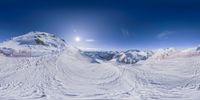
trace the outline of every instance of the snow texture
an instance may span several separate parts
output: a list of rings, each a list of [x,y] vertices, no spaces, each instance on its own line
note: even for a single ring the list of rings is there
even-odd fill
[[[44,43],[38,43],[32,40],[36,38],[28,36],[39,36],[43,33],[39,32],[36,33],[30,33],[10,40],[0,44],[0,95],[0,100],[60,100],[83,99],[117,99],[140,100],[199,100],[200,96],[200,57],[198,54],[198,47],[193,49],[185,50],[167,49],[155,51],[149,59],[142,60],[134,64],[125,64],[113,63],[113,61],[106,61],[102,60],[101,63],[90,63],[94,59],[85,55],[84,55],[77,49],[65,43],[60,39],[52,36],[46,32],[44,37],[40,38]],[[15,52],[19,50],[29,50],[26,48],[31,48],[31,53],[33,52],[38,54],[37,56],[31,55],[26,56],[26,52],[21,56],[16,56]],[[135,54],[138,54],[147,56],[147,53],[139,51]],[[182,54],[186,54],[186,56],[178,56]]]

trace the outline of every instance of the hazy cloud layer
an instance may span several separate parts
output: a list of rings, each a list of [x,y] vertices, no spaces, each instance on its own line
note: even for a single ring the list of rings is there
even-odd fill
[[[88,39],[84,41],[88,42],[95,42],[95,40],[93,39]]]
[[[163,32],[158,34],[157,37],[159,39],[169,39],[172,34],[174,34],[174,31],[165,31]]]

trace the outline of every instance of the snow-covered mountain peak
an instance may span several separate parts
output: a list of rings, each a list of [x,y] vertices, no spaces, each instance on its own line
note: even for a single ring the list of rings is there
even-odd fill
[[[26,34],[16,37],[13,38],[0,44],[0,51],[7,55],[19,55],[21,56],[22,54],[26,56],[27,56],[27,53],[31,53],[31,56],[36,55],[44,54],[48,54],[52,52],[58,52],[63,50],[66,46],[66,44],[64,40],[58,37],[53,34],[48,33],[44,32],[30,32]]]
[[[159,49],[155,51],[154,52],[154,56],[153,54],[152,58],[159,59],[163,59],[167,58],[172,55],[177,54],[175,53],[179,52],[179,50],[174,48],[166,48],[162,49]]]
[[[161,48],[156,51],[158,52],[172,52],[178,50],[174,48]]]
[[[40,45],[49,46],[60,47],[65,45],[65,44],[64,40],[61,39],[57,37],[53,34],[48,33],[44,32],[30,32],[24,35],[13,38],[12,40],[16,42],[20,45]]]

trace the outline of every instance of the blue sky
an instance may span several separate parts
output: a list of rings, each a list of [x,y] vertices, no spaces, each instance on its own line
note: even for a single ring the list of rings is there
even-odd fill
[[[114,49],[123,49],[140,48],[145,49],[175,47],[182,48],[195,46],[200,44],[200,1],[196,0],[136,0],[68,0],[36,0],[32,1],[24,0],[0,0],[0,41],[3,41],[12,37],[24,34],[31,31],[41,31],[46,32],[53,33],[61,37],[71,44],[77,46],[87,48]],[[74,41],[76,37],[80,38],[79,42]]]

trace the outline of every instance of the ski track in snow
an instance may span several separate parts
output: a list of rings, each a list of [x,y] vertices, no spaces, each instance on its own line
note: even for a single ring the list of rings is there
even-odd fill
[[[200,96],[200,56],[193,57],[169,59],[161,60],[149,59],[138,63],[133,65],[127,65],[123,64],[119,65],[113,63],[107,62],[99,64],[94,63],[90,63],[90,59],[85,57],[81,55],[77,52],[70,52],[70,50],[66,50],[63,52],[52,55],[48,55],[37,57],[15,57],[7,57],[0,55],[0,100],[28,100],[35,100],[33,99],[42,100],[50,100],[83,99],[120,99],[143,100],[199,100]]]

